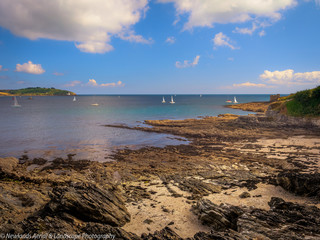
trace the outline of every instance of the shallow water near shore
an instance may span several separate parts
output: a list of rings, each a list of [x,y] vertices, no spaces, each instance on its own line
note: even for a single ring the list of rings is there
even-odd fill
[[[225,108],[226,100],[233,100],[233,95],[173,95],[176,104],[169,104],[171,95],[164,95],[167,103],[161,103],[163,95],[102,95],[96,96],[82,95],[76,97],[78,101],[72,101],[73,96],[35,96],[31,101],[26,97],[16,97],[22,108],[12,108],[12,97],[0,97],[0,157],[11,156],[20,157],[23,153],[33,157],[64,157],[70,153],[76,154],[76,158],[106,161],[113,150],[124,147],[137,148],[145,146],[155,146],[160,147],[167,146],[187,143],[167,134],[150,133],[116,128],[104,127],[103,124],[125,124],[130,126],[143,125],[143,121],[147,119],[177,119],[196,118],[202,116],[215,116],[226,113],[245,115],[250,112],[233,109]],[[269,101],[269,95],[236,95],[238,102],[242,103],[256,101]],[[92,106],[97,102],[98,106]]]

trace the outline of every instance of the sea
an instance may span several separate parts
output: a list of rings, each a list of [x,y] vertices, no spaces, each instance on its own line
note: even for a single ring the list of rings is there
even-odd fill
[[[112,155],[116,150],[126,148],[135,149],[147,146],[163,147],[167,145],[176,145],[189,143],[186,139],[172,135],[109,127],[103,126],[107,124],[124,124],[130,126],[145,126],[144,120],[200,118],[206,116],[214,116],[227,113],[245,115],[251,112],[248,112],[224,107],[227,100],[232,100],[236,96],[238,102],[243,103],[257,101],[268,101],[270,95],[206,95],[202,95],[76,95],[76,101],[73,101],[73,96],[34,96],[31,101],[27,96],[17,97],[18,102],[21,107],[12,107],[12,97],[0,97],[0,157],[14,156],[19,158],[23,155],[27,155],[31,158],[40,157],[51,160],[57,157],[65,157],[69,154],[75,154],[74,159],[86,159],[98,161],[112,161]],[[171,96],[173,96],[175,104],[169,104]],[[166,103],[161,103],[164,96]]]

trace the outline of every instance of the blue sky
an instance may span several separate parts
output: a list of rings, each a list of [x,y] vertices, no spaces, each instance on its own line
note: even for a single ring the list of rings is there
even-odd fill
[[[73,0],[66,1],[20,0],[0,0],[0,89],[13,89],[38,86],[65,89],[81,94],[187,94],[271,93],[289,93],[320,85],[320,0],[314,0],[193,0]]]

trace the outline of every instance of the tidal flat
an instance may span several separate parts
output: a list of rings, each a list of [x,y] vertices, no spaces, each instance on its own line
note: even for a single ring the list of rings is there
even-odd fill
[[[37,158],[29,159],[27,155],[19,159],[13,158],[2,158],[0,162],[1,175],[0,180],[0,232],[19,234],[49,233],[70,234],[111,234],[117,239],[289,239],[320,239],[320,209],[320,130],[319,126],[275,120],[264,113],[241,116],[228,114],[198,119],[172,120],[149,120],[144,122],[152,127],[132,127],[121,125],[109,125],[105,126],[168,134],[186,138],[190,143],[175,146],[155,147],[146,147],[139,149],[122,149],[114,153],[112,162],[97,162],[88,160],[74,160],[72,154],[52,161]]]

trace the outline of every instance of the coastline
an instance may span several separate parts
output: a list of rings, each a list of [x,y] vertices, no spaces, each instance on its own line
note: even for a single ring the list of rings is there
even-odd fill
[[[170,120],[148,120],[144,122],[151,127],[130,127],[122,125],[106,125],[106,127],[115,127],[169,134],[186,138],[191,142],[187,145],[167,146],[163,148],[147,147],[136,150],[122,149],[113,154],[114,162],[99,163],[86,160],[74,161],[71,154],[65,159],[58,158],[51,162],[41,159],[1,159],[1,171],[3,175],[0,182],[2,192],[0,202],[4,210],[0,227],[1,232],[28,233],[41,232],[82,233],[112,233],[119,239],[177,239],[185,238],[204,239],[215,236],[224,239],[266,238],[276,239],[280,237],[302,239],[307,236],[315,239],[320,236],[316,223],[320,218],[320,201],[319,172],[320,167],[318,157],[320,153],[319,128],[296,125],[274,120],[264,114],[241,116],[226,114],[215,117],[207,117],[200,119]],[[259,110],[264,109],[256,104],[251,104],[251,109]],[[306,212],[314,216],[311,220]],[[291,230],[284,231],[284,225]],[[284,219],[277,222],[278,217]]]

